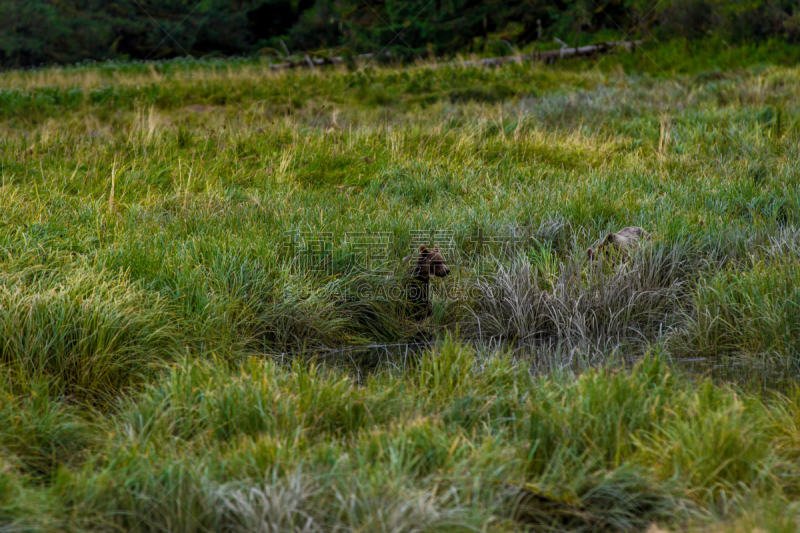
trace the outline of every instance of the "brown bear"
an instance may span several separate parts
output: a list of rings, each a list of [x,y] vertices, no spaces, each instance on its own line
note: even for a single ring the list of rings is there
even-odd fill
[[[617,252],[628,248],[639,243],[643,239],[650,239],[652,235],[640,227],[626,227],[618,232],[608,234],[602,242],[594,249],[590,247],[587,251],[588,258],[592,260],[600,254],[612,251]]]
[[[431,251],[424,244],[419,247],[419,255],[410,273],[411,278],[406,285],[406,294],[411,307],[411,317],[416,320],[421,320],[431,315],[432,311],[432,306],[429,299],[429,289],[431,277],[438,277],[443,278],[450,274],[450,270],[447,266],[437,244]],[[413,253],[402,260],[406,262],[412,259]]]

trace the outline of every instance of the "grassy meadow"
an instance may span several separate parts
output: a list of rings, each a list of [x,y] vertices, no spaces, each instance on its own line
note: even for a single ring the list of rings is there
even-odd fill
[[[548,66],[526,63],[492,69],[433,63],[272,72],[266,62],[247,59],[96,64],[0,73],[0,531],[166,531],[357,532],[480,531],[796,531],[800,524],[800,389],[796,385],[800,348],[800,72],[786,50],[717,48],[698,55],[687,45],[669,44],[614,56]],[[453,274],[432,284],[432,316],[411,321],[402,291],[409,267],[401,259],[422,244],[439,245]],[[621,261],[589,263],[585,251],[608,233],[629,226],[644,226],[655,238]]]

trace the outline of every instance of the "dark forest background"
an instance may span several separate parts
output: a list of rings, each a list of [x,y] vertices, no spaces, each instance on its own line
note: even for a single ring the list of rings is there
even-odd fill
[[[800,9],[798,0],[493,0],[254,0],[1,0],[0,5],[0,66],[17,67],[107,59],[157,59],[181,56],[232,55],[267,55],[277,58],[300,52],[343,55],[383,51],[398,59],[447,55],[457,52],[509,53],[509,46],[522,46],[539,40],[550,47],[555,36],[571,45],[603,39],[632,38],[664,39],[683,38],[689,40],[714,37],[732,44],[778,38],[793,43],[800,41]]]

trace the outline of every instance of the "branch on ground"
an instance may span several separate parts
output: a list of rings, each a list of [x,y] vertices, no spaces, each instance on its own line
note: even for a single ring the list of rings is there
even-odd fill
[[[563,45],[561,49],[537,52],[530,54],[520,54],[477,60],[457,61],[450,63],[465,66],[498,66],[506,63],[526,61],[540,61],[551,64],[558,59],[573,57],[589,57],[613,52],[619,49],[632,50],[642,45],[643,40],[631,41],[613,41],[578,47],[567,47],[561,40],[555,39],[555,41]],[[341,57],[311,59],[307,56],[302,59],[271,65],[270,69],[277,70],[302,67],[313,67],[343,63],[345,59]],[[373,53],[357,56],[361,59],[373,59]]]

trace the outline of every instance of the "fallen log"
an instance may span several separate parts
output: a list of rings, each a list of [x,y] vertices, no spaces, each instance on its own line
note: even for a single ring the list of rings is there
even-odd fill
[[[278,70],[302,67],[309,67],[313,68],[317,66],[331,65],[343,63],[345,59],[341,57],[320,58],[312,59],[306,54],[305,57],[295,61],[290,61],[269,66],[273,70]],[[365,54],[357,56],[358,59],[371,59],[375,54]]]
[[[543,51],[530,54],[519,54],[478,60],[456,61],[444,64],[457,64],[463,66],[497,66],[507,63],[527,61],[540,61],[550,64],[559,59],[573,57],[593,56],[612,52],[617,49],[632,50],[641,45],[644,41],[613,41],[578,47],[568,47],[558,39],[554,40],[562,45],[561,49]],[[271,69],[278,70],[302,67],[312,67],[344,63],[345,59],[341,57],[311,59],[307,55],[302,59],[271,65]],[[358,55],[359,59],[372,59],[373,54]]]
[[[644,42],[640,40],[638,41],[620,41],[606,42],[579,47],[569,47],[562,45],[561,49],[538,52],[530,54],[521,54],[494,58],[490,58],[474,61],[463,61],[458,64],[465,66],[498,66],[505,63],[520,62],[524,60],[531,61],[541,61],[550,64],[556,60],[562,58],[592,56],[611,52],[617,49],[633,50]],[[555,42],[560,42],[557,38]]]
[[[316,66],[331,65],[345,62],[344,59],[340,57],[327,58],[315,59],[311,59],[307,56],[301,60],[291,61],[269,66],[273,70],[279,70],[301,67]]]

